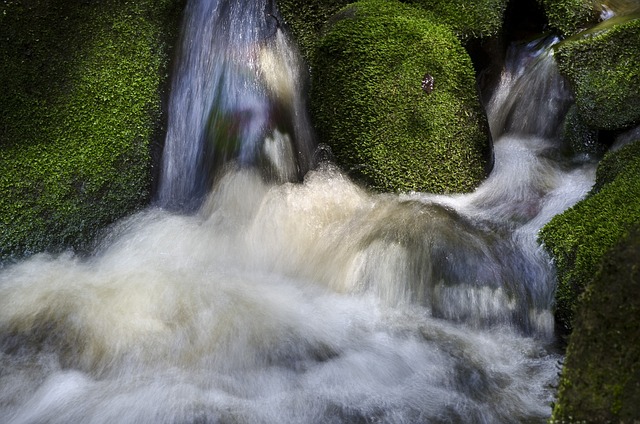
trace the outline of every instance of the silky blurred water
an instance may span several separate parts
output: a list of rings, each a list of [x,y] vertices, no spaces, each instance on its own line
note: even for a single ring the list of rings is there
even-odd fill
[[[157,202],[163,207],[181,211],[190,211],[199,208],[218,175],[231,160],[242,166],[259,167],[265,176],[274,181],[300,181],[309,168],[314,142],[306,110],[304,96],[305,81],[302,60],[284,31],[274,0],[194,0],[187,3],[178,56],[173,78],[168,113],[168,123]]]
[[[90,257],[40,254],[0,270],[0,418],[7,423],[339,423],[544,422],[550,414],[560,357],[555,348],[552,308],[555,279],[549,258],[538,244],[535,235],[549,219],[582,198],[593,184],[594,165],[566,156],[558,133],[570,97],[558,77],[548,47],[523,46],[508,64],[488,110],[494,139],[495,167],[490,177],[472,194],[446,196],[423,193],[373,194],[350,181],[332,162],[322,160],[312,167],[312,148],[302,116],[287,106],[300,122],[283,129],[281,142],[274,142],[275,129],[260,132],[214,167],[163,173],[165,191],[156,205],[115,225]],[[284,104],[290,105],[298,82],[281,62],[282,44],[266,44],[262,65],[245,69],[261,89],[224,95],[214,106],[232,98],[242,102],[261,92],[269,105],[276,93],[290,93]],[[167,137],[201,142],[206,113],[203,99],[177,88],[185,133]],[[242,2],[214,2],[228,17],[249,14]],[[271,143],[290,156],[264,153],[247,160],[241,151],[258,151]],[[165,167],[194,163],[167,147]],[[213,31],[209,17],[192,1],[190,12]],[[269,4],[252,4],[254,16],[263,16]],[[310,144],[289,143],[292,134]],[[294,175],[311,166],[300,183]],[[523,107],[537,119],[523,119]],[[208,181],[187,183],[188,175]],[[225,127],[235,138],[238,129]],[[235,79],[233,67],[224,70]]]

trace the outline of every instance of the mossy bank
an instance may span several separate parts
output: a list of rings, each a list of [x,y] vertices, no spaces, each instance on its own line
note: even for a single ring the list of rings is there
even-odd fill
[[[589,30],[568,39],[557,46],[555,54],[560,71],[571,83],[575,91],[577,112],[584,123],[593,129],[614,130],[623,129],[640,124],[640,18],[640,14],[610,19]]]
[[[640,258],[638,254],[640,217],[640,140],[606,154],[598,167],[596,183],[588,197],[564,213],[555,217],[540,233],[541,241],[554,258],[558,274],[558,286],[556,296],[556,317],[560,328],[571,332],[554,417],[558,422],[575,420],[589,422],[618,422],[622,419],[640,418],[640,411],[637,407],[640,393],[637,383],[637,364],[640,357],[635,341],[638,337],[638,267]]]
[[[635,225],[605,254],[596,268],[596,274],[583,296],[580,308],[575,319],[575,329],[566,355],[557,402],[554,409],[552,422],[637,422],[640,415],[640,346],[637,342],[640,338],[640,225]]]
[[[612,18],[567,39],[555,47],[555,55],[560,71],[570,82],[575,94],[576,103],[567,120],[567,135],[576,149],[580,150],[580,142],[588,153],[600,153],[606,146],[598,142],[599,134],[607,133],[610,138],[640,125],[640,49],[640,21],[635,14]],[[570,331],[578,297],[588,285],[604,255],[640,217],[640,184],[637,177],[640,167],[637,142],[607,154],[599,165],[596,185],[587,199],[553,220],[541,233],[541,239],[554,258],[558,269],[559,283],[556,299],[556,316],[562,327]]]
[[[0,130],[0,220],[2,227],[0,234],[1,260],[45,250],[85,246],[101,228],[147,203],[150,197],[152,166],[152,145],[161,137],[162,111],[162,88],[166,86],[171,49],[178,30],[184,0],[136,1],[112,0],[96,1],[42,0],[24,1],[4,1],[0,9]]]
[[[612,16],[624,16],[640,12],[640,3],[636,0],[536,0],[544,9],[550,29],[554,30],[564,36],[570,36],[594,26],[601,20],[606,19]]]
[[[319,141],[330,146],[339,164],[352,176],[372,188],[382,191],[397,191],[462,192],[471,190],[484,178],[490,152],[490,143],[485,116],[479,101],[471,60],[451,27],[434,22],[431,14],[418,7],[391,0],[369,0],[355,3],[341,10],[317,43],[312,66],[311,111]]]

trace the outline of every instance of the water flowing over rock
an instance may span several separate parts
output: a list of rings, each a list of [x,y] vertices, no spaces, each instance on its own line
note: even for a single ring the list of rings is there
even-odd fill
[[[309,129],[298,123],[297,79],[279,70],[289,65],[290,51],[267,3],[194,0],[189,6],[184,45],[195,45],[197,33],[208,53],[183,48],[183,67],[174,80],[171,123],[165,151],[165,173],[158,204],[119,223],[90,257],[38,255],[0,271],[0,414],[9,424],[86,422],[99,423],[253,422],[272,423],[382,422],[389,423],[456,422],[529,422],[547,419],[557,375],[552,308],[554,280],[549,259],[536,243],[536,233],[552,217],[581,199],[593,184],[594,167],[562,156],[563,145],[554,128],[518,127],[520,103],[507,101],[513,96],[525,95],[543,84],[560,99],[551,54],[535,52],[530,45],[508,65],[492,102],[490,122],[501,122],[495,141],[495,170],[474,193],[452,196],[417,193],[402,195],[374,194],[355,184],[330,161],[321,161],[308,173],[311,145],[295,141]],[[283,97],[286,106],[282,125],[269,126],[268,111]],[[291,147],[290,154],[278,156],[263,150],[271,144]],[[532,113],[554,115],[544,100]],[[220,161],[220,145],[227,145],[231,153]],[[241,15],[248,32],[234,29]],[[202,13],[204,5],[215,6],[211,14]],[[208,30],[220,36],[204,36]]]
[[[159,205],[176,209],[191,210],[197,208],[211,188],[217,174],[232,162],[242,166],[259,165],[267,178],[283,181],[299,181],[309,168],[313,143],[302,94],[301,60],[280,27],[280,17],[274,2],[265,0],[241,2],[222,0],[208,1],[192,1],[187,6],[180,53],[174,78],[170,104],[168,129],[158,199]]]

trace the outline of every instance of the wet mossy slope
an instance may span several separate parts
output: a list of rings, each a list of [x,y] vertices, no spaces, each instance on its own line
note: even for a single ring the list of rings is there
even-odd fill
[[[581,119],[591,128],[610,130],[620,129],[640,124],[640,14],[610,19],[595,27],[571,38],[558,45],[555,56],[561,73],[568,78],[575,90],[577,111]]]
[[[591,422],[595,423],[618,422],[636,422],[640,417],[640,339],[640,225],[635,225],[612,249],[608,250],[597,267],[595,277],[583,296],[580,307],[575,319],[575,327],[567,353],[552,422]]]
[[[470,191],[484,178],[490,141],[485,118],[476,89],[474,70],[470,58],[451,28],[435,22],[431,14],[423,9],[391,0],[369,0],[358,2],[346,7],[336,16],[317,45],[312,68],[311,110],[319,141],[331,147],[339,164],[355,178],[380,191],[405,191],[416,190],[440,193]]]
[[[555,217],[540,233],[540,237],[546,248],[553,256],[558,272],[559,283],[556,296],[556,316],[560,324],[567,329],[571,329],[579,297],[591,282],[608,250],[614,247],[626,233],[634,226],[640,225],[640,140],[615,151],[608,153],[601,162],[598,168],[596,183],[589,196],[564,213]]]
[[[596,2],[592,0],[536,0],[543,6],[550,27],[554,30],[558,31],[563,35],[571,35],[582,29],[590,27],[597,20],[597,13],[594,7]]]
[[[151,147],[161,134],[161,89],[167,81],[169,52],[178,30],[183,0],[134,1],[114,0],[92,1],[68,0],[4,1],[0,9],[0,171],[0,259],[47,250],[84,246],[95,234],[97,230],[149,202],[151,180]]]

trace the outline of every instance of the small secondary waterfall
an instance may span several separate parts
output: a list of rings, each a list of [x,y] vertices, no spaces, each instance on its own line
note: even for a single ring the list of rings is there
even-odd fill
[[[580,200],[593,184],[594,165],[566,156],[559,135],[563,114],[570,102],[547,46],[517,46],[507,65],[488,109],[495,146],[495,168],[490,177],[472,194],[449,196],[413,193],[400,196],[370,193],[355,185],[328,160],[308,171],[312,149],[296,78],[283,77],[296,68],[288,58],[294,57],[266,2],[192,1],[187,16],[188,28],[183,42],[181,70],[176,75],[159,204],[120,222],[90,257],[38,255],[0,270],[0,415],[5,423],[326,423],[543,422],[549,415],[560,355],[554,349],[552,308],[554,281],[549,260],[535,241],[538,230],[553,216]],[[206,52],[188,47],[202,42]],[[241,16],[247,16],[246,27],[238,28]]]
[[[300,181],[309,168],[313,143],[303,98],[302,62],[280,27],[280,18],[274,0],[259,0],[242,2],[225,0],[190,1],[186,11],[179,57],[172,87],[166,142],[158,198],[160,206],[181,210],[190,210],[198,207],[211,188],[216,176],[232,161],[241,166],[259,166],[266,178],[281,181]]]

